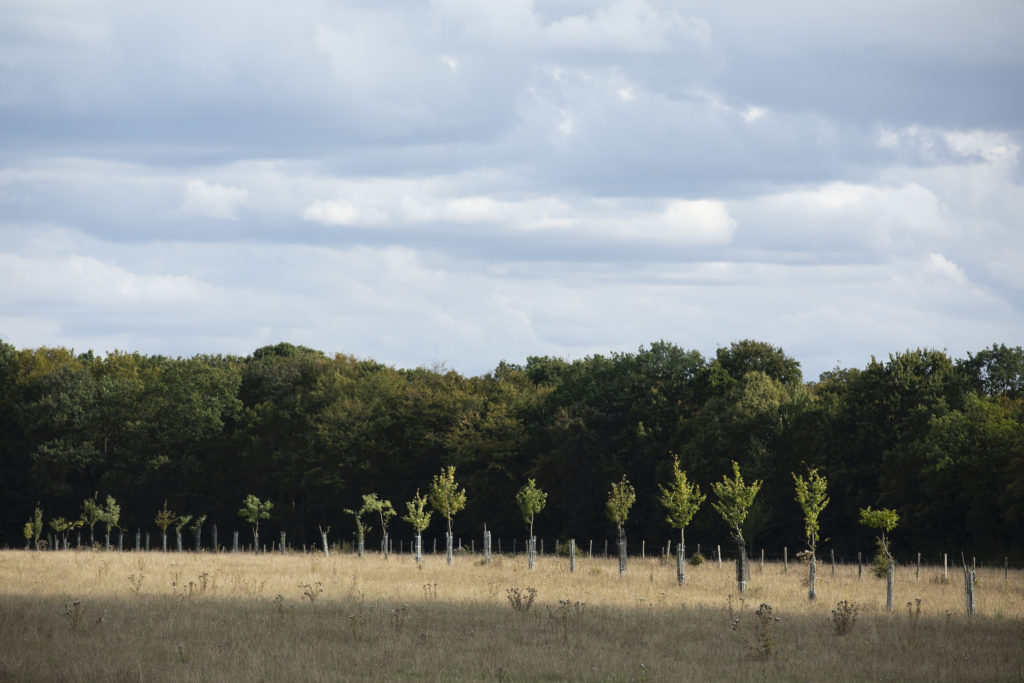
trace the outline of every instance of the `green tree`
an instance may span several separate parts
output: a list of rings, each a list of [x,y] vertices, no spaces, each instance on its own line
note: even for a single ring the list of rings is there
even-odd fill
[[[887,535],[898,525],[899,515],[895,510],[886,508],[873,510],[870,506],[860,510],[860,520],[863,525],[879,531],[877,542],[879,553],[886,563],[886,580],[887,588],[886,609],[890,612],[893,608],[894,560]]]
[[[446,540],[446,558],[449,565],[452,561],[453,546],[452,523],[452,516],[465,507],[467,498],[465,489],[460,489],[455,479],[455,466],[450,466],[443,468],[441,473],[433,478],[430,490],[430,501],[433,508],[447,520],[448,530]]]
[[[89,529],[90,533],[90,544],[94,546],[95,540],[94,529],[95,525],[104,520],[104,511],[102,506],[98,501],[98,492],[95,492],[93,497],[84,499],[82,505],[82,520]]]
[[[606,503],[606,514],[609,520],[616,524],[618,536],[620,540],[624,539],[624,525],[628,517],[629,512],[636,500],[635,490],[624,474],[619,482],[613,482]]]
[[[411,501],[407,501],[407,515],[401,518],[411,524],[416,534],[416,558],[418,564],[422,559],[422,540],[421,535],[423,530],[427,528],[430,522],[431,512],[425,509],[428,501],[427,496],[421,496],[418,489],[416,494]]]
[[[442,472],[434,477],[431,484],[429,497],[432,508],[446,519],[449,537],[452,533],[452,519],[455,514],[465,508],[467,499],[465,488],[460,489],[455,479],[455,466],[450,466],[442,468]]]
[[[827,479],[817,473],[817,469],[808,467],[808,476],[806,480],[801,476],[792,474],[794,480],[796,499],[804,515],[805,534],[810,555],[808,583],[809,587],[808,599],[813,602],[816,598],[815,586],[816,562],[816,546],[818,541],[820,528],[819,521],[819,515],[829,502],[827,494]]]
[[[156,525],[161,529],[162,535],[162,548],[165,553],[167,550],[167,527],[174,523],[177,517],[167,506],[167,501],[165,500],[163,507],[157,512],[154,520]]]
[[[717,511],[729,527],[737,550],[737,579],[739,592],[744,593],[749,574],[747,563],[746,546],[742,528],[754,499],[761,488],[763,482],[756,480],[749,485],[745,484],[737,461],[732,461],[733,479],[724,476],[721,482],[712,483],[712,489],[719,501],[712,503],[712,507]]]
[[[529,538],[533,539],[533,530],[535,515],[542,511],[546,504],[547,500],[547,493],[536,487],[535,480],[530,477],[527,484],[521,488],[516,495],[516,502],[523,516],[523,520],[529,524]]]
[[[243,501],[243,506],[239,509],[237,514],[245,521],[250,524],[253,534],[255,551],[259,553],[259,543],[258,536],[260,519],[269,519],[273,504],[270,500],[262,501],[256,496],[252,494],[248,494]]]
[[[100,520],[105,526],[105,546],[109,551],[110,547],[110,533],[113,528],[117,528],[120,520],[121,508],[112,495],[107,495],[105,501],[104,507],[102,508]]]
[[[38,550],[39,546],[39,541],[43,528],[43,512],[37,502],[33,515],[26,524],[24,530],[27,543],[31,542],[32,546]]]
[[[388,555],[388,534],[387,529],[392,518],[397,514],[390,500],[383,499],[378,499],[376,492],[363,496],[363,502],[362,511],[371,514],[376,513],[380,521],[382,532],[383,552],[385,559]]]
[[[178,553],[183,551],[182,536],[182,530],[193,520],[193,515],[182,515],[175,521],[176,537],[176,545]]]
[[[680,529],[680,541],[677,553],[677,582],[681,585],[685,583],[685,528],[690,523],[707,496],[702,495],[699,486],[695,483],[690,483],[685,472],[681,470],[678,456],[673,455],[673,480],[668,488],[659,485],[660,496],[659,501],[666,509],[668,513],[666,520],[672,527]]]

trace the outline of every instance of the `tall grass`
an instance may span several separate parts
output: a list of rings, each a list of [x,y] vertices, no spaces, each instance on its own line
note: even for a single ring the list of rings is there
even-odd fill
[[[627,576],[619,578],[616,560],[579,558],[571,575],[566,558],[540,557],[535,571],[528,571],[525,557],[495,557],[490,566],[464,555],[447,567],[443,557],[426,556],[420,570],[409,556],[281,555],[0,551],[0,680],[34,681],[295,680],[698,680],[851,678],[865,680],[1017,680],[1024,675],[1024,572],[1014,570],[1005,582],[1001,570],[979,570],[975,617],[966,618],[960,574],[951,572],[949,583],[941,583],[941,572],[923,572],[918,582],[909,567],[896,570],[896,611],[885,613],[885,582],[846,566],[819,572],[817,602],[807,602],[804,566],[755,565],[744,597],[736,596],[733,567],[711,563],[688,569],[686,586],[676,586],[674,561],[631,559]],[[855,603],[859,615],[848,633],[838,636],[831,623],[832,611],[841,600]],[[512,608],[511,589],[537,591],[530,608]],[[754,615],[763,603],[772,607],[768,621]]]

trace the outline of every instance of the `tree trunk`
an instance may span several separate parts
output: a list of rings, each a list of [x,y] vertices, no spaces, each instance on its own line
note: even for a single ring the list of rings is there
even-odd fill
[[[163,552],[167,552],[167,536],[166,532],[162,532],[162,550]]]
[[[681,586],[685,584],[685,540],[684,529],[680,528],[681,538],[680,543],[677,547],[677,584]]]
[[[328,543],[327,534],[325,531],[321,531],[322,544],[323,550],[325,557],[329,557],[329,547]]]
[[[890,559],[887,566],[886,589],[886,611],[892,611],[893,607],[894,570],[893,561]]]
[[[528,552],[528,566],[530,570],[534,570],[535,566],[536,556],[536,538],[531,536],[529,541]]]
[[[738,586],[738,592],[742,595],[745,591],[746,585],[748,580],[749,572],[747,565],[747,558],[745,548],[745,543],[742,537],[735,537],[734,540],[737,550],[736,561],[736,574]]]
[[[816,558],[814,552],[812,551],[809,564],[809,577],[808,575],[809,588],[808,597],[809,601],[815,601],[816,599],[815,583],[816,575]]]
[[[447,564],[451,565],[453,560],[453,537],[450,531],[449,531],[446,537],[446,558]]]
[[[627,569],[627,551],[626,544],[627,544],[625,535],[620,526],[618,544],[619,566],[619,570],[620,576],[624,575]]]
[[[417,564],[421,564],[422,560],[422,537],[421,532],[417,532],[416,536],[415,551],[415,556]]]
[[[383,536],[383,554],[385,559],[387,559],[389,555],[389,541],[388,534],[385,532]]]

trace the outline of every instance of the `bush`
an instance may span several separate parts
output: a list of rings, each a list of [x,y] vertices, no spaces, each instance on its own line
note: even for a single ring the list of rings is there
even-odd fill
[[[887,577],[889,560],[883,552],[879,550],[874,557],[873,564],[870,571],[878,578],[884,579]],[[895,561],[893,563],[895,566]]]
[[[700,553],[693,553],[688,559],[688,563],[692,566],[700,566],[706,561],[704,556]]]

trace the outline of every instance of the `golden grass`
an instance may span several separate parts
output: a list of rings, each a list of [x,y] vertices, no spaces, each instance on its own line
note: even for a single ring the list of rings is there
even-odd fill
[[[541,557],[531,573],[524,557],[496,557],[488,567],[464,555],[448,567],[442,557],[426,556],[422,569],[406,556],[270,555],[0,551],[0,681],[445,680],[807,680],[829,678],[868,680],[1019,680],[1024,672],[1024,572],[1015,569],[1004,582],[1002,570],[979,570],[975,618],[964,617],[962,573],[951,570],[949,583],[941,583],[941,570],[925,569],[916,582],[913,568],[900,567],[896,577],[896,611],[884,612],[885,582],[866,574],[858,581],[856,567],[819,565],[816,603],[807,602],[804,566],[754,565],[746,596],[737,598],[732,565],[688,567],[686,587],[676,586],[674,562],[631,558],[627,575],[619,578],[616,560],[581,558],[571,575],[565,558]],[[854,601],[860,614],[850,634],[835,635],[829,619],[839,600]],[[508,588],[537,589],[536,601],[528,611],[515,611],[508,601]],[[763,602],[774,607],[768,636],[758,630],[754,610]]]

